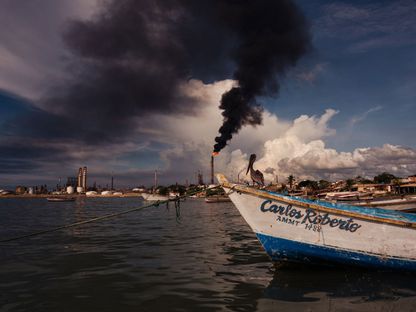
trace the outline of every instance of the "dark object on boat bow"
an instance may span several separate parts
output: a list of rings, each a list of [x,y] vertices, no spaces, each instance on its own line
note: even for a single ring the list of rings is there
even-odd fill
[[[249,163],[246,174],[250,171],[250,176],[254,184],[255,183],[256,183],[262,186],[264,186],[264,177],[262,172],[258,170],[254,170],[253,165],[256,159],[256,155],[251,153]]]

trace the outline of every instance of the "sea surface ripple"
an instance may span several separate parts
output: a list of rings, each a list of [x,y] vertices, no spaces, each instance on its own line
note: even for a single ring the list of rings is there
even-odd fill
[[[274,266],[248,226],[231,203],[208,204],[199,199],[190,199],[181,203],[181,214],[178,220],[173,206],[160,205],[116,218],[0,245],[0,311],[223,311],[416,311],[416,288],[415,275],[353,269],[342,267],[335,268],[292,265]],[[76,202],[50,203],[43,198],[33,199],[0,199],[0,239],[7,238],[140,206],[144,203],[134,198],[79,198]]]

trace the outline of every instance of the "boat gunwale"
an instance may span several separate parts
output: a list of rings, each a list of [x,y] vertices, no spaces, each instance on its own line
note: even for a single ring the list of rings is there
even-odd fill
[[[381,223],[385,223],[408,228],[416,228],[416,222],[393,219],[387,217],[375,216],[343,209],[341,207],[333,208],[321,205],[314,203],[308,203],[304,201],[294,198],[289,198],[282,196],[284,195],[275,194],[271,192],[257,189],[239,184],[230,183],[223,174],[218,174],[217,176],[221,186],[228,188],[232,190],[253,195],[264,198],[269,199],[280,201],[289,204],[300,206],[304,208],[314,209],[320,212],[327,212],[335,214],[340,215]],[[359,209],[364,207],[354,207]],[[369,209],[376,209],[374,208],[366,208]]]

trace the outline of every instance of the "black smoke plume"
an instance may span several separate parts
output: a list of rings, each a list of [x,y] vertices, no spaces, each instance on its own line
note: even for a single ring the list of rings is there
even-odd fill
[[[285,0],[102,0],[98,11],[88,20],[70,20],[64,29],[63,39],[69,50],[67,79],[56,84],[44,101],[45,110],[19,117],[13,124],[26,125],[19,130],[25,135],[62,140],[67,139],[97,144],[129,137],[140,125],[140,119],[159,114],[198,114],[200,104],[183,94],[181,87],[192,77],[208,82],[234,77],[239,85],[224,95],[220,106],[224,111],[224,124],[221,128],[215,149],[220,150],[237,130],[244,124],[259,124],[261,120],[260,107],[256,102],[256,96],[277,91],[278,87],[276,75],[284,72],[287,67],[294,65],[309,43],[305,20],[292,1]]]
[[[310,46],[310,39],[308,25],[303,15],[292,0],[271,1],[227,1],[225,13],[227,26],[235,33],[238,41],[237,45],[233,50],[232,57],[237,66],[234,77],[238,84],[222,96],[220,107],[224,118],[223,123],[219,130],[220,136],[215,138],[214,152],[219,152],[232,137],[236,133],[245,125],[257,125],[262,123],[262,108],[256,101],[256,97],[260,96],[277,94],[279,90],[279,80],[285,73],[288,68],[295,65],[301,56],[307,52]]]

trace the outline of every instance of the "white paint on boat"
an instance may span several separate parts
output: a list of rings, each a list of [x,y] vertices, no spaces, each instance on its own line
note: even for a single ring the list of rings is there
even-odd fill
[[[254,232],[280,238],[316,245],[375,254],[382,257],[399,257],[403,258],[416,259],[416,230],[388,224],[384,224],[356,218],[353,218],[353,222],[359,225],[359,228],[353,232],[342,230],[338,227],[332,227],[328,224],[324,225],[318,225],[312,224],[307,220],[303,223],[305,215],[307,215],[306,208],[294,205],[291,207],[301,213],[304,217],[298,219],[270,212],[263,212],[260,207],[267,199],[256,197],[248,194],[233,192],[229,196],[244,218]],[[337,219],[348,220],[350,217],[340,214],[329,214],[330,220]],[[265,206],[266,208],[273,204],[278,206],[287,207],[288,203],[280,202],[276,200]],[[230,188],[225,190],[229,192]]]
[[[224,176],[217,175],[224,189],[243,217],[255,233],[261,236],[275,238],[277,243],[280,240],[292,242],[313,248],[323,248],[334,254],[341,253],[351,259],[356,255],[364,255],[377,258],[379,262],[390,261],[404,261],[405,265],[414,270],[416,263],[416,217],[412,215],[372,208],[345,206],[321,202],[314,202],[298,198],[290,198],[277,194],[246,187],[242,185],[228,183]],[[280,255],[285,251],[279,250]],[[269,254],[275,251],[268,250]]]
[[[170,197],[158,194],[147,194],[143,193],[142,195],[144,199],[144,200],[149,201],[162,201],[170,199],[168,198]]]

